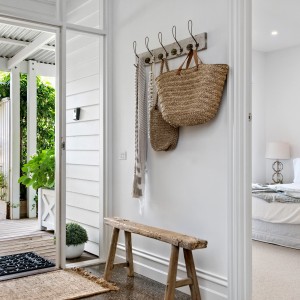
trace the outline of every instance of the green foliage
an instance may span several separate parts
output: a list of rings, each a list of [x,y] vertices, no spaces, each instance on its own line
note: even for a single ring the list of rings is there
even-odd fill
[[[6,179],[4,174],[0,170],[0,200],[3,201],[7,201],[6,198],[7,192],[6,194],[7,184]]]
[[[55,89],[48,83],[43,82],[40,77],[37,77],[37,151],[38,155],[43,149],[54,149],[55,137]],[[21,176],[25,175],[22,170],[22,168],[27,162],[27,74],[20,74],[20,130],[21,138],[20,142],[21,146],[21,151],[20,164]],[[6,97],[10,97],[10,74],[8,73],[0,72],[0,99]],[[26,199],[26,186],[21,184],[21,198]]]
[[[68,246],[73,245],[75,246],[80,244],[85,243],[88,241],[88,236],[86,231],[81,225],[74,223],[69,223],[67,224],[66,225],[66,245]]]
[[[7,77],[9,76],[9,73],[4,72],[0,72],[0,99],[4,98],[9,97],[10,93],[10,84],[8,79],[7,81]]]
[[[48,150],[43,150],[37,154],[33,155],[29,161],[22,167],[23,175],[19,179],[18,183],[21,183],[27,187],[32,186],[36,190],[41,187],[48,188],[54,188],[55,172],[55,156],[54,149],[46,149]]]
[[[41,81],[40,77],[37,77],[37,138],[37,153],[44,149],[54,149],[55,143],[55,89],[49,84]]]

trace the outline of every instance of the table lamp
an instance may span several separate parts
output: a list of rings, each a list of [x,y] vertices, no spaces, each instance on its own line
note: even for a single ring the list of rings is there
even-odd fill
[[[279,183],[282,184],[283,182],[283,174],[282,176],[281,172],[283,169],[283,164],[278,160],[283,160],[290,159],[290,147],[288,143],[278,142],[270,142],[267,144],[266,151],[266,158],[275,160],[275,161],[272,166],[274,173],[272,177],[273,182],[277,184]]]

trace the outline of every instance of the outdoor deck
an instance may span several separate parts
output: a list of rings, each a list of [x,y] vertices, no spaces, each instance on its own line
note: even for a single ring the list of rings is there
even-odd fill
[[[0,220],[0,256],[4,256],[14,254],[28,252],[34,252],[39,255],[54,262],[55,260],[56,251],[54,241],[54,235],[48,232],[39,230],[38,225],[37,219],[21,219],[19,220]]]
[[[56,251],[54,237],[53,233],[45,231],[40,231],[38,225],[37,219],[21,219],[19,220],[0,220],[0,256],[4,256],[9,255],[27,252],[34,252],[39,255],[54,262],[55,262]],[[87,252],[85,252],[78,258],[74,259],[65,261],[68,263],[74,263],[81,262],[98,258],[98,257]]]

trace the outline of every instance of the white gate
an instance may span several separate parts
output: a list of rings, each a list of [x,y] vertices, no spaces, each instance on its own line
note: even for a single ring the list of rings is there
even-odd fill
[[[38,191],[38,218],[39,226],[41,230],[55,230],[55,211],[56,197],[55,190],[44,189],[40,188]]]
[[[8,188],[7,186],[7,191],[9,191],[10,181],[9,183],[10,175],[10,99],[8,98],[4,98],[0,100],[0,170],[3,172],[6,177]],[[9,201],[9,192],[7,192],[7,199],[5,200]]]

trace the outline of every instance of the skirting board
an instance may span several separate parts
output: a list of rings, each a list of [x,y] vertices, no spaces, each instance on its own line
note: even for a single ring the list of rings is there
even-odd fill
[[[169,260],[163,257],[155,255],[147,251],[137,249],[133,247],[134,263],[134,268],[135,272],[150,278],[161,283],[165,284],[167,279],[167,275],[169,263]],[[227,279],[225,278],[196,268],[197,275],[201,293],[202,300],[221,300],[228,299],[227,294],[228,286]],[[125,258],[125,245],[121,243],[118,243],[117,252],[116,256],[124,260]],[[186,272],[185,265],[179,262],[179,265],[177,275],[178,279],[186,277]],[[188,287],[178,289],[185,293],[190,294]]]

